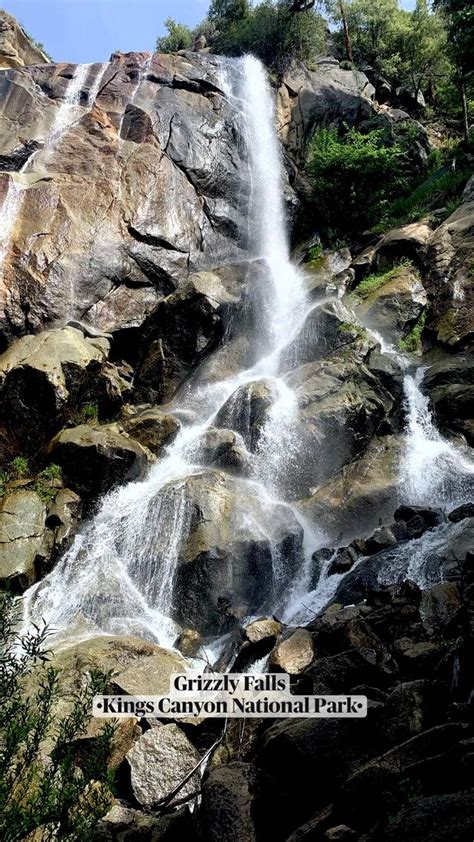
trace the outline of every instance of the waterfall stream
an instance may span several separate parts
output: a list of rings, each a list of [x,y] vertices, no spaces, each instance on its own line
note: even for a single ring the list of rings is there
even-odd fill
[[[238,390],[260,381],[272,384],[273,401],[256,451],[252,456],[249,476],[231,479],[243,502],[239,514],[242,523],[235,523],[229,510],[223,509],[215,529],[239,531],[246,524],[268,541],[272,554],[274,601],[270,609],[277,610],[286,621],[301,619],[301,605],[307,595],[312,551],[322,544],[322,537],[305,523],[299,512],[282,497],[280,479],[291,467],[295,444],[291,434],[297,399],[279,372],[280,354],[299,330],[313,305],[305,299],[305,277],[290,262],[283,195],[283,178],[272,93],[263,66],[252,56],[223,63],[223,89],[234,108],[247,150],[250,186],[249,229],[249,278],[250,304],[258,318],[258,338],[254,364],[215,383],[199,382],[199,371],[176,397],[168,409],[184,422],[177,437],[143,480],[122,486],[105,496],[94,518],[84,526],[68,552],[60,559],[51,574],[28,590],[25,598],[26,623],[44,620],[61,634],[86,636],[103,633],[140,635],[171,647],[179,631],[172,609],[176,572],[192,526],[187,494],[189,481],[209,470],[202,456],[202,436],[212,427],[223,405],[238,401]],[[472,473],[472,466],[437,433],[429,414],[428,402],[419,389],[419,376],[405,375],[407,411],[406,450],[399,481],[408,489],[409,502],[419,502],[434,485],[440,490],[447,471]],[[270,525],[290,515],[298,522],[304,536],[298,575],[285,570]],[[316,591],[308,595],[310,612],[320,609],[331,598],[342,576],[322,577]],[[69,118],[85,75],[79,68],[65,106]],[[252,262],[267,266],[264,275],[252,271]],[[147,65],[140,71],[135,96]],[[385,345],[384,353],[396,353]]]

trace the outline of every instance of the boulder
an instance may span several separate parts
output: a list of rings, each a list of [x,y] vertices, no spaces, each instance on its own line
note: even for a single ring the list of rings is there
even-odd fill
[[[180,427],[179,421],[170,414],[166,414],[155,408],[149,408],[128,417],[123,417],[121,423],[125,431],[134,439],[154,454],[158,455],[162,452],[166,445],[170,444],[176,436]]]
[[[429,242],[433,232],[426,221],[422,220],[392,229],[385,234],[374,244],[369,245],[354,261],[351,265],[355,272],[356,284],[368,275],[375,272],[383,272],[393,267],[402,261],[408,259],[423,269],[427,259],[426,255]]]
[[[384,838],[389,842],[395,842],[402,838],[408,842],[417,842],[421,838],[426,842],[452,842],[452,840],[467,838],[474,832],[474,795],[471,788],[460,791],[417,797],[395,815],[391,816],[387,825],[384,829]]]
[[[260,380],[244,384],[233,393],[218,412],[214,421],[215,427],[230,428],[240,434],[248,450],[254,452],[257,448],[260,437],[268,416],[268,412],[276,399],[278,393],[272,380]]]
[[[311,496],[300,501],[299,506],[305,516],[322,528],[329,541],[348,542],[355,537],[369,536],[379,524],[380,519],[389,521],[398,503],[399,463],[403,441],[396,436],[388,436],[381,438],[375,437],[368,445],[366,452],[341,469],[339,473],[314,490]]]
[[[193,629],[183,629],[176,640],[174,646],[176,648],[187,658],[192,658],[197,656],[200,650],[202,643],[202,638],[199,632]]]
[[[302,531],[291,509],[283,504],[269,505],[256,496],[253,487],[242,480],[236,480],[221,472],[208,470],[187,477],[178,487],[169,489],[169,501],[174,510],[181,506],[184,516],[182,537],[173,584],[173,616],[178,623],[207,634],[223,632],[232,628],[240,617],[257,614],[277,604],[301,563]]]
[[[49,63],[51,61],[40,45],[36,45],[12,15],[1,9],[0,16],[0,68],[17,68],[33,64]]]
[[[117,424],[94,426],[84,424],[61,431],[49,444],[47,451],[52,460],[60,465],[67,483],[82,496],[93,498],[111,489],[114,485],[138,478],[152,460],[151,453],[131,437]]]
[[[18,179],[5,178],[0,185],[2,196],[8,190],[17,218],[7,244],[0,295],[2,314],[0,332],[5,342],[21,333],[39,330],[57,320],[86,319],[93,326],[134,337],[156,308],[192,274],[241,260],[248,239],[247,218],[248,187],[247,168],[240,160],[243,148],[240,116],[222,88],[222,60],[202,52],[183,55],[114,54],[107,66],[94,64],[82,72],[73,119],[65,121],[64,104],[77,66],[66,64],[40,64],[7,72],[0,81],[2,129],[0,140],[0,155],[11,155],[21,136],[28,143],[44,143]],[[178,381],[188,364],[192,349],[187,345],[185,358],[170,331],[170,344],[164,348],[164,365]],[[152,378],[152,358],[161,359],[157,346],[143,359],[141,388],[158,392],[165,388],[159,376]],[[192,311],[200,323],[194,345],[211,338],[213,315],[198,308]],[[175,305],[164,308],[171,321],[176,315]]]
[[[80,687],[85,673],[94,670],[106,673],[112,671],[110,693],[123,693],[134,696],[169,694],[171,674],[185,671],[187,663],[179,654],[138,638],[104,635],[67,645],[53,654],[52,665],[60,669],[65,691],[72,691]]]
[[[374,289],[362,292],[362,288],[356,288],[355,292],[352,297],[356,313],[362,322],[379,333],[390,343],[396,344],[405,338],[418,321],[427,304],[427,297],[420,278],[419,272],[410,265],[402,265],[386,282]]]
[[[263,816],[259,815],[259,802],[261,773],[252,764],[236,761],[212,769],[203,784],[201,809],[199,815],[200,837],[211,842],[220,842],[225,839],[231,842],[257,842],[265,828],[269,829],[272,823],[270,816],[264,824]]]
[[[0,358],[0,406],[7,429],[23,440],[27,448],[36,448],[61,427],[68,416],[75,408],[89,387],[100,379],[103,365],[108,353],[108,343],[86,338],[81,331],[71,327],[49,330],[35,336],[25,336],[12,344]]]
[[[472,253],[474,245],[474,200],[467,194],[466,199],[454,213],[437,228],[429,239],[427,251],[427,261],[429,266],[428,283],[426,287],[431,306],[426,325],[440,344],[451,350],[461,348],[471,343],[474,330],[474,288],[472,282]]]
[[[424,591],[421,600],[420,609],[423,625],[429,635],[434,636],[442,635],[449,636],[460,620],[463,608],[461,596],[458,586],[453,582],[441,582]]]
[[[173,723],[152,728],[144,733],[134,744],[126,756],[126,762],[130,776],[131,789],[136,800],[142,807],[149,809],[168,797],[199,763],[200,755],[177,725]],[[200,771],[196,771],[170,801],[170,804],[180,799],[200,790]]]
[[[328,123],[353,126],[374,113],[371,101],[375,90],[365,75],[354,69],[349,70],[341,68],[338,61],[330,57],[322,57],[317,60],[311,70],[299,62],[294,61],[284,74],[277,96],[277,112],[280,137],[290,153],[301,163],[304,159],[308,141],[317,127]]]
[[[474,424],[473,420],[474,408],[474,357],[467,353],[459,353],[454,356],[439,361],[430,366],[423,379],[423,389],[429,395],[434,411],[437,423],[442,430],[457,435],[462,434],[472,447],[474,443]]]
[[[163,842],[178,842],[183,838],[192,842],[197,839],[193,820],[191,814],[185,807],[159,817],[125,806],[120,801],[116,801],[108,812],[100,820],[94,830],[93,842],[135,842],[135,840],[163,840]]]
[[[323,252],[317,257],[304,263],[304,270],[307,283],[307,293],[310,298],[316,299],[324,295],[334,295],[341,296],[353,280],[353,272],[349,268],[352,258],[348,247],[335,251]]]
[[[354,323],[356,319],[346,305],[339,301],[333,301],[320,305],[316,304],[310,310],[302,326],[294,340],[287,345],[282,353],[280,363],[283,371],[291,371],[298,366],[325,358],[338,350],[363,338],[364,330]]]
[[[5,494],[0,500],[0,581],[3,587],[10,587],[16,592],[24,590],[36,580],[36,571],[35,564],[40,556],[44,540],[46,508],[44,504],[33,489],[21,489]]]
[[[386,700],[381,716],[380,726],[383,732],[388,745],[395,745],[414,736],[431,727],[446,721],[447,712],[448,692],[447,688],[442,682],[425,680],[417,680],[403,683],[396,687]]]
[[[281,623],[273,618],[260,618],[246,625],[244,629],[244,638],[251,643],[259,643],[263,640],[269,639],[275,639],[280,636],[282,629]]]
[[[209,427],[196,439],[187,451],[191,459],[210,467],[218,468],[245,476],[250,472],[250,458],[241,435],[231,430],[214,427]]]
[[[297,629],[278,643],[276,647],[272,652],[270,656],[270,668],[277,671],[284,671],[291,675],[299,675],[309,666],[314,658],[314,651],[312,638],[310,633],[305,629]]]

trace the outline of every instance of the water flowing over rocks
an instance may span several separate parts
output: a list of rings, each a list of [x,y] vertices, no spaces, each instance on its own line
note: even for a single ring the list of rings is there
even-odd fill
[[[322,57],[311,71],[293,64],[271,89],[262,66],[254,58],[226,59],[201,52],[175,54],[117,53],[101,65],[50,64],[17,48],[6,70],[0,71],[0,445],[7,471],[0,501],[0,583],[25,593],[24,629],[45,619],[56,629],[54,663],[66,676],[67,689],[77,690],[88,670],[112,670],[110,692],[137,695],[168,693],[171,674],[198,663],[200,668],[288,672],[293,691],[368,695],[368,719],[256,720],[229,724],[122,720],[113,748],[116,800],[95,831],[97,839],[315,840],[448,839],[461,823],[471,839],[472,727],[473,527],[471,258],[472,183],[455,213],[439,224],[440,213],[369,240],[310,258],[318,235],[289,253],[286,223],[289,208],[299,239],[298,201],[306,199],[302,166],[311,134],[317,125],[360,125],[381,111],[367,76]],[[63,477],[45,498],[36,480],[9,475],[19,455],[29,457],[34,471],[59,465]],[[156,807],[197,764],[201,765],[174,799],[201,794],[193,809]],[[93,728],[74,743],[78,758],[98,737]],[[361,283],[372,273],[387,273],[379,285]]]

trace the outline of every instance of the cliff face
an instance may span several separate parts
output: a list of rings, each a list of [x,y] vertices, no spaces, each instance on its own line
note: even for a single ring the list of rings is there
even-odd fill
[[[0,69],[5,68],[17,68],[33,64],[48,63],[50,60],[41,49],[36,46],[28,35],[18,23],[13,16],[0,9]]]

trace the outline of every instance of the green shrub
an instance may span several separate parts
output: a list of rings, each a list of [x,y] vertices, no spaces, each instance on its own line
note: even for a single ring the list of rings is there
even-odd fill
[[[400,144],[388,141],[384,129],[375,129],[364,134],[354,128],[347,130],[342,134],[331,128],[321,128],[315,134],[310,149],[308,171],[313,187],[313,202],[315,213],[327,231],[357,233],[372,225],[380,218],[390,201],[406,187],[407,180],[403,166],[403,151]]]
[[[399,341],[399,350],[410,353],[415,353],[421,348],[421,339],[426,320],[427,313],[425,309],[421,314],[418,320],[408,335],[403,339]]]
[[[60,466],[53,463],[37,475],[35,483],[35,491],[43,502],[48,503],[52,502],[57,492],[55,481],[62,479],[62,472]]]
[[[167,35],[157,39],[156,48],[158,52],[168,53],[191,49],[194,39],[192,30],[184,24],[178,23],[173,19],[169,17],[164,22],[168,31]]]
[[[468,170],[455,171],[451,170],[442,173],[433,175],[421,184],[407,196],[396,199],[383,216],[381,221],[373,228],[375,233],[382,233],[392,227],[416,221],[433,210],[443,207],[447,209],[446,217],[459,205],[461,193],[470,175]]]
[[[73,420],[74,424],[77,425],[91,423],[97,423],[99,420],[99,412],[97,403],[84,403],[75,414]]]
[[[29,474],[29,466],[28,459],[21,456],[17,456],[10,464],[10,471],[12,478],[17,479],[21,479],[25,477]]]
[[[58,715],[57,702],[67,699],[59,671],[48,664],[50,653],[45,649],[49,632],[46,626],[18,636],[16,630],[21,614],[21,601],[0,592],[0,836],[4,842],[14,842],[45,826],[55,831],[51,838],[86,841],[92,838],[94,826],[110,805],[111,776],[106,769],[115,725],[105,725],[89,758],[82,759],[79,766],[72,742],[83,734],[91,718],[92,699],[95,694],[104,692],[110,680],[110,674],[90,673],[83,686],[69,697],[72,712]],[[47,739],[49,746],[50,761],[46,770],[42,756]]]

